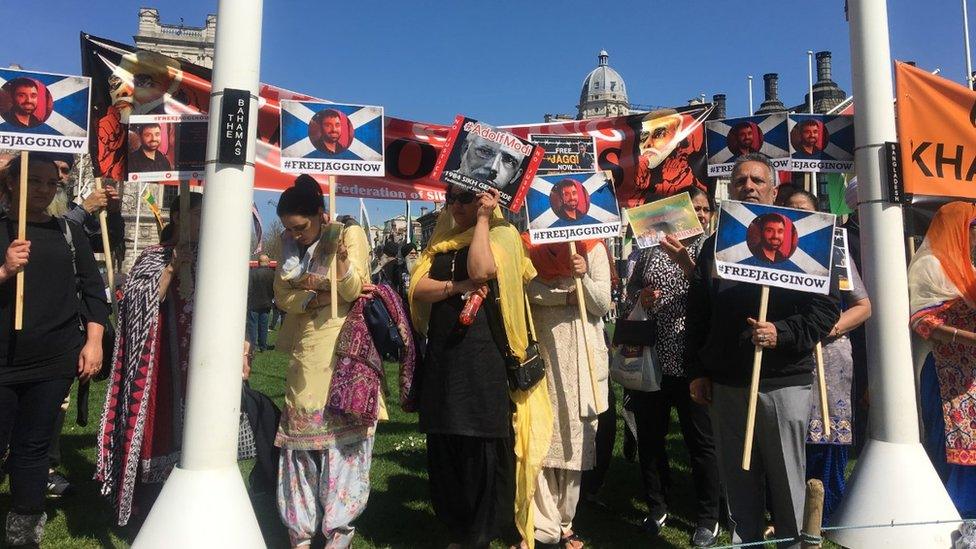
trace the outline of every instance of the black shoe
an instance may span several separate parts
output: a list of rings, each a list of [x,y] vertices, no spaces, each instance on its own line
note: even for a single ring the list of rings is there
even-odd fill
[[[643,522],[643,527],[648,534],[653,537],[659,536],[667,521],[668,515],[665,513],[658,517],[647,516]]]
[[[712,528],[699,525],[694,532],[691,539],[692,545],[697,548],[705,548],[710,547],[716,543],[719,532],[719,526],[717,521]]]
[[[57,472],[53,472],[49,474],[47,486],[47,493],[49,497],[56,498],[70,494],[72,490],[72,485],[66,478]]]

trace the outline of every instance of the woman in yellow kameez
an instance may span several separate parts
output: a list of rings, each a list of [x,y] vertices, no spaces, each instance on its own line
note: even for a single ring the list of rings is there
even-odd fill
[[[369,473],[376,421],[365,423],[329,413],[327,404],[338,336],[352,303],[369,289],[368,242],[364,230],[356,224],[341,228],[329,224],[329,215],[324,212],[322,192],[318,184],[310,176],[301,176],[282,195],[276,208],[284,229],[282,236],[282,258],[275,276],[274,289],[277,306],[287,313],[277,340],[277,348],[291,355],[286,376],[285,402],[275,443],[281,448],[278,489],[278,504],[281,517],[288,530],[292,547],[307,547],[320,527],[330,548],[344,548],[351,544],[354,532],[353,522],[364,510],[369,494]],[[336,261],[337,316],[331,314],[329,266]],[[388,419],[381,399],[378,419]]]

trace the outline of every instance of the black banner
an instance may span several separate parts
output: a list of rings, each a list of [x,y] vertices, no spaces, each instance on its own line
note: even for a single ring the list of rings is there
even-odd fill
[[[218,163],[243,166],[246,162],[247,150],[247,138],[249,123],[249,113],[250,91],[224,88],[222,98],[219,122],[220,131],[218,141]]]

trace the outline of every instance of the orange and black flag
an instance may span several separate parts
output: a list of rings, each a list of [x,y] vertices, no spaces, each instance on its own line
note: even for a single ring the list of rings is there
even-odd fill
[[[976,92],[964,86],[902,62],[896,62],[897,110],[897,128],[901,150],[901,157],[904,191],[909,194],[969,198],[976,198]]]

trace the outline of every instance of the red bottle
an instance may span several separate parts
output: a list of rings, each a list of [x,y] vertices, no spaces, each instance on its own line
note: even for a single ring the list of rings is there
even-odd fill
[[[482,304],[483,299],[481,291],[474,291],[467,293],[466,302],[459,315],[459,321],[461,325],[466,326],[472,325],[479,309]],[[481,290],[487,291],[487,287],[483,285],[480,289]]]

